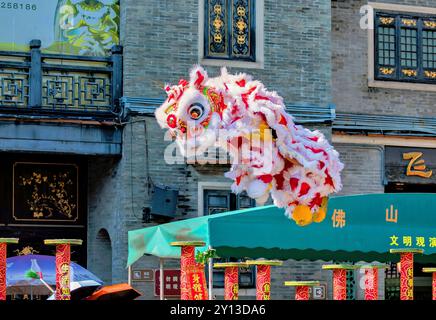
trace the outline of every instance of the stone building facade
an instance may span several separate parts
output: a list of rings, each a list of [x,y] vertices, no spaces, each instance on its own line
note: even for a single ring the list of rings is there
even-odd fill
[[[203,55],[204,33],[204,0],[172,1],[143,1],[121,0],[121,16],[120,37],[123,48],[123,103],[125,111],[122,133],[122,155],[117,158],[97,158],[88,160],[88,268],[113,283],[127,280],[127,231],[154,225],[163,221],[144,222],[142,209],[151,207],[153,185],[167,186],[179,191],[175,220],[195,217],[205,209],[201,194],[207,190],[228,190],[230,182],[222,176],[227,168],[219,165],[165,164],[164,154],[171,142],[165,138],[153,115],[153,111],[164,98],[163,84],[167,82],[177,83],[180,78],[186,77],[192,65],[200,63],[206,67],[210,76],[217,76],[220,66],[227,66],[230,72],[247,72],[283,97],[290,110],[298,118],[310,119],[317,111],[323,113],[324,120],[305,123],[309,128],[320,128],[330,138],[345,164],[342,194],[398,192],[397,182],[408,183],[403,181],[387,181],[385,160],[386,148],[403,145],[412,148],[435,148],[432,119],[434,114],[432,104],[436,94],[430,85],[413,83],[414,90],[403,89],[407,82],[386,81],[374,84],[370,76],[369,55],[372,49],[368,41],[371,33],[360,24],[368,2],[359,0],[345,1],[288,1],[256,0],[256,13],[256,44],[256,60],[252,62],[204,59]],[[280,268],[274,269],[272,276],[272,299],[290,299],[293,291],[282,286],[285,279],[320,279],[326,284],[327,297],[331,298],[331,274],[321,270],[321,262],[297,261],[289,260]],[[373,6],[391,12],[407,12],[415,10],[423,14],[435,14],[436,1],[399,1],[383,0],[384,5]],[[142,292],[144,299],[157,299],[154,293],[154,282],[134,281],[133,285]],[[158,259],[146,256],[133,265],[133,270],[158,269]],[[362,299],[361,274],[357,272],[354,276],[354,298]],[[241,299],[253,298],[255,293],[253,288],[241,290]],[[385,298],[384,276],[380,273],[379,298]],[[410,120],[427,124],[410,131]],[[165,261],[165,268],[178,268],[178,261]],[[420,180],[409,187],[419,190]],[[216,289],[217,298],[221,298],[222,290]]]
[[[153,184],[162,184],[179,190],[176,219],[195,217],[203,211],[200,192],[206,188],[226,189],[229,183],[223,176],[226,166],[177,164],[168,167],[163,160],[164,149],[170,142],[163,143],[163,133],[158,127],[152,112],[164,97],[162,87],[165,82],[175,83],[186,75],[193,64],[202,63],[212,77],[217,75],[221,66],[227,66],[230,72],[248,72],[281,95],[288,105],[306,106],[305,112],[309,115],[317,108],[334,104],[335,115],[329,122],[305,124],[312,128],[320,128],[331,138],[345,165],[342,194],[398,192],[387,187],[385,160],[385,147],[397,146],[412,148],[421,147],[432,148],[434,143],[425,130],[410,130],[409,122],[431,120],[434,112],[432,108],[435,93],[430,85],[412,84],[413,90],[404,90],[408,83],[387,82],[374,84],[370,70],[373,66],[368,60],[372,50],[369,30],[361,23],[367,13],[367,5],[373,5],[374,9],[406,13],[410,11],[434,15],[435,1],[384,1],[380,4],[363,1],[257,1],[257,13],[262,16],[255,29],[263,38],[262,56],[253,64],[203,59],[202,52],[204,20],[204,1],[187,1],[182,4],[167,1],[140,3],[125,0],[122,4],[122,16],[121,37],[124,48],[124,97],[130,117],[124,133],[123,163],[134,170],[148,164],[141,172],[135,171],[133,182],[126,176],[125,183],[137,187],[131,189],[134,201],[130,203],[126,196],[124,209],[130,218],[128,229],[154,225],[141,223],[141,207],[149,207],[151,199],[150,189]],[[288,299],[292,291],[282,286],[282,282],[289,277],[300,279],[316,278],[324,281],[327,286],[327,296],[331,297],[330,275],[320,271],[322,262],[289,261],[273,271],[272,299]],[[153,282],[134,282],[146,299],[155,298]],[[146,257],[134,265],[134,269],[157,269],[158,261],[151,257]],[[355,298],[362,299],[361,276],[357,271],[354,276]],[[384,281],[385,275],[380,273],[380,299],[385,295]],[[246,299],[254,296],[254,289],[244,289],[241,293]],[[177,261],[166,261],[166,268],[177,268]]]

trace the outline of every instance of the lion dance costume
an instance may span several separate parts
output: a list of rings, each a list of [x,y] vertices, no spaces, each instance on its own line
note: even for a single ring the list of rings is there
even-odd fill
[[[198,65],[191,70],[189,81],[181,79],[178,85],[164,87],[168,96],[165,102],[154,112],[161,127],[169,130],[176,140],[183,155],[203,153],[208,147],[221,147],[228,153],[232,162],[231,170],[224,175],[233,180],[232,191],[236,193],[246,192],[248,196],[256,200],[258,204],[265,204],[270,194],[277,207],[286,208],[286,215],[295,220],[298,225],[303,226],[315,222],[320,222],[325,218],[328,196],[342,188],[340,173],[343,168],[339,155],[319,131],[311,131],[294,123],[294,118],[286,113],[283,99],[275,92],[268,91],[261,82],[253,80],[248,74],[229,75],[224,67],[219,77],[209,78],[205,70]],[[254,143],[256,137],[259,143]]]

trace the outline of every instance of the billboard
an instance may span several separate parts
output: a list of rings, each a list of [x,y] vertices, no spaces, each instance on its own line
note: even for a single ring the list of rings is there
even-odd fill
[[[112,46],[119,44],[119,17],[120,11],[119,0],[9,0],[11,1],[0,1],[0,50],[8,51],[28,51],[30,39],[39,39],[42,43],[42,51],[46,53],[53,53],[94,56],[105,56],[109,54]]]

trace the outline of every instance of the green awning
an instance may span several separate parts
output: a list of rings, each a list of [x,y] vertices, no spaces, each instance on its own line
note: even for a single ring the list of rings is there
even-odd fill
[[[424,254],[415,256],[416,262],[436,262],[436,194],[404,194],[375,194],[332,197],[329,202],[327,217],[321,224],[313,223],[305,227],[299,227],[284,215],[284,210],[273,206],[266,206],[183,220],[152,227],[131,231],[128,235],[128,266],[147,254],[163,258],[180,258],[180,248],[170,246],[169,242],[200,240],[205,242],[206,246],[198,250],[204,250],[209,246],[217,250],[219,257],[283,259],[295,259],[353,261],[398,261],[400,256],[388,253],[391,248],[417,248],[424,249]]]

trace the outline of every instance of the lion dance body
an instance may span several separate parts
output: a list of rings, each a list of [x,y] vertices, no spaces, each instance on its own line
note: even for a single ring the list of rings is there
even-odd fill
[[[229,75],[224,67],[219,77],[209,79],[205,70],[198,66],[191,70],[189,81],[182,79],[177,86],[165,86],[168,98],[156,111],[155,115],[161,127],[169,130],[176,140],[183,155],[196,154],[210,147],[220,147],[227,151],[232,162],[231,170],[224,175],[233,180],[232,191],[236,193],[246,192],[248,196],[256,200],[258,204],[265,204],[270,194],[277,207],[286,208],[286,214],[301,226],[314,222],[321,222],[325,217],[328,196],[342,188],[340,173],[343,168],[339,155],[319,131],[311,131],[294,123],[293,117],[286,113],[283,99],[275,92],[268,91],[261,82],[252,80],[250,76],[243,74]]]

